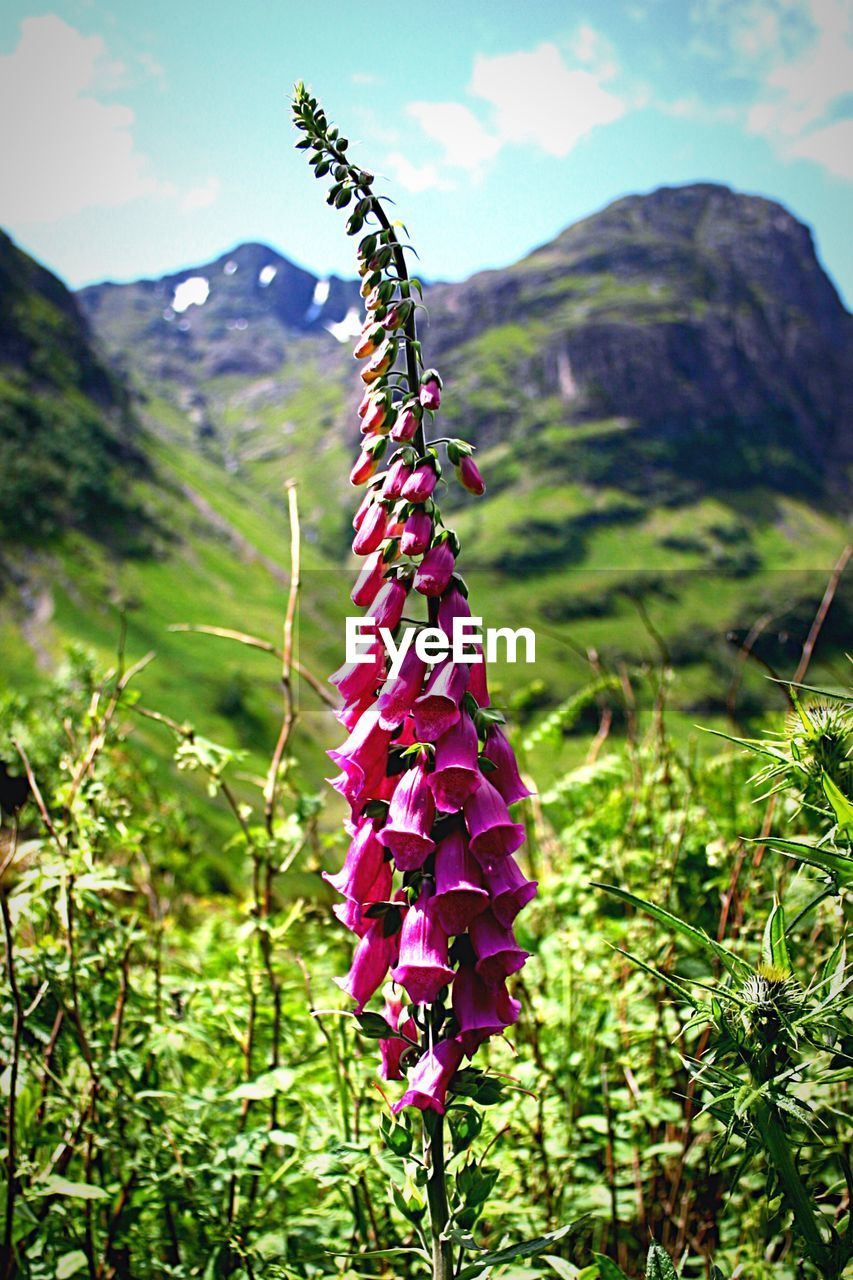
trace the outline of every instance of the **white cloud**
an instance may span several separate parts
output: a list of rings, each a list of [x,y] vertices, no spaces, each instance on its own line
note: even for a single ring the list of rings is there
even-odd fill
[[[486,120],[466,103],[418,101],[410,103],[407,110],[418,122],[426,135],[442,145],[441,168],[427,164],[409,176],[420,184],[411,190],[441,185],[443,166],[462,169],[476,175],[507,145],[528,145],[560,159],[566,156],[595,128],[617,121],[626,111],[627,103],[604,85],[619,71],[606,43],[591,26],[581,25],[570,50],[575,61],[584,66],[569,66],[560,50],[553,43],[543,43],[531,51],[475,58],[468,93]],[[397,152],[392,159],[399,170],[409,163]]]
[[[214,176],[209,176],[204,183],[190,189],[184,194],[180,202],[180,207],[183,212],[190,213],[211,206],[218,198],[221,187],[220,180]]]
[[[386,158],[386,163],[394,179],[407,190],[417,193],[430,189],[451,190],[454,184],[441,174],[436,165],[429,163],[422,165],[415,165],[401,152],[392,152]]]
[[[837,177],[853,177],[853,159],[850,146],[852,127],[846,118],[838,118],[853,87],[853,7],[848,0],[699,0],[693,11],[704,37],[698,49],[708,57],[725,58],[729,74],[755,86],[751,99],[739,112],[748,132],[766,139],[782,160],[809,159]]]
[[[12,54],[0,58],[0,118],[15,124],[0,131],[0,167],[4,180],[3,220],[27,224],[53,222],[92,206],[115,207],[144,196],[170,193],[170,188],[151,173],[146,158],[137,152],[132,134],[134,113],[126,106],[101,102],[94,94],[113,89],[122,76],[123,66],[110,60],[101,36],[84,37],[56,15],[23,20],[19,45]]]
[[[135,70],[112,58],[101,35],[85,36],[54,14],[23,19],[18,45],[11,54],[0,56],[0,119],[14,125],[0,130],[0,172],[3,178],[2,220],[10,226],[30,227],[55,223],[91,208],[116,208],[144,198],[169,199],[187,214],[209,206],[218,196],[220,183],[214,176],[184,191],[155,173],[147,157],[138,150],[134,136],[135,113],[126,105],[103,99],[137,78],[140,67],[149,80],[163,83],[162,67],[143,53],[135,57]]]
[[[533,52],[476,58],[470,88],[472,94],[491,103],[497,132],[503,142],[530,143],[556,157],[564,157],[595,128],[615,121],[625,113],[624,101],[603,87],[603,82],[612,73],[569,68],[555,45],[543,42]]]
[[[793,142],[788,149],[788,153],[791,157],[811,160],[820,165],[833,175],[853,182],[853,119],[843,119],[811,132],[804,137]]]
[[[441,143],[444,150],[443,162],[452,166],[476,171],[487,161],[493,158],[502,145],[500,137],[489,133],[470,109],[462,103],[421,101],[409,104],[407,110],[418,122],[429,137]]]

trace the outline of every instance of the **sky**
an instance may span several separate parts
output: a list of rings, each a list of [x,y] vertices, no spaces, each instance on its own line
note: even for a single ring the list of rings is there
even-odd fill
[[[509,264],[577,220],[625,194],[694,181],[715,181],[778,200],[813,229],[820,257],[849,306],[853,296],[853,0],[426,0],[421,4],[242,0],[239,5],[206,0],[125,0],[5,0],[0,24],[0,226],[73,287],[105,279],[128,280],[202,264],[246,240],[261,240],[318,274],[353,275],[352,246],[294,144],[288,101],[294,80],[304,79],[351,142],[352,157],[378,175],[418,249],[422,274],[429,279],[460,279],[482,268]]]

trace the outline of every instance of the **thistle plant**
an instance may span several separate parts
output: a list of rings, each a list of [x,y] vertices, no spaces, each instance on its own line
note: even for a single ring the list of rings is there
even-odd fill
[[[327,879],[343,898],[334,913],[358,939],[350,972],[339,980],[367,1032],[379,1038],[384,1075],[392,1081],[407,1077],[407,1087],[391,1109],[398,1114],[411,1107],[423,1113],[424,1157],[422,1162],[431,1224],[430,1256],[435,1280],[470,1272],[454,1263],[454,1227],[470,1229],[485,1196],[474,1164],[457,1170],[458,1205],[448,1197],[444,1119],[447,1110],[469,1098],[487,1101],[499,1093],[499,1084],[464,1064],[518,1019],[520,1007],[506,983],[528,958],[515,939],[513,921],[538,888],[514,860],[526,833],[509,808],[528,795],[498,711],[490,702],[481,641],[473,638],[464,663],[447,654],[428,662],[411,646],[396,672],[390,673],[384,646],[376,634],[365,661],[344,665],[332,678],[344,702],[338,716],[350,735],[330,756],[341,771],[331,782],[351,806],[346,828],[351,841],[343,870]],[[349,210],[347,232],[359,236],[358,268],[367,318],[354,350],[365,389],[358,411],[362,443],[349,480],[366,491],[354,519],[353,550],[364,562],[351,597],[378,629],[397,635],[407,624],[449,641],[457,619],[471,619],[467,586],[457,571],[460,541],[443,519],[437,498],[446,468],[470,494],[481,495],[486,489],[468,442],[431,435],[442,403],[443,383],[438,371],[424,366],[416,324],[420,283],[408,276],[404,246],[373,189],[374,176],[352,163],[345,140],[302,85],[295,87],[294,121],[317,178],[331,178],[328,203]],[[387,982],[381,1015],[366,1008]],[[490,1261],[481,1255],[472,1273],[480,1274]],[[456,1126],[453,1154],[464,1151]],[[418,601],[426,602],[420,618],[412,617]]]

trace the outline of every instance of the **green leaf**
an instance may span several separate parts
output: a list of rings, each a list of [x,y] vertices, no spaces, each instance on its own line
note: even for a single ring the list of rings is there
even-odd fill
[[[629,892],[618,887],[593,881],[593,887],[608,893],[650,915],[655,919],[671,928],[675,932],[695,943],[718,958],[728,971],[735,976],[742,978],[752,973],[750,967],[710,937],[705,932],[686,923],[665,909],[648,902]]]
[[[231,1099],[263,1100],[273,1098],[276,1094],[289,1092],[293,1086],[294,1078],[293,1072],[287,1068],[281,1067],[258,1076],[255,1080],[243,1083],[231,1091],[227,1096]]]
[[[482,1129],[483,1121],[482,1114],[468,1107],[452,1108],[449,1114],[449,1123],[453,1152],[457,1154],[468,1148],[477,1137]]]
[[[786,926],[784,908],[777,900],[766,923],[763,940],[763,957],[766,964],[776,966],[791,971],[791,963],[786,941]]]
[[[81,1250],[74,1250],[60,1258],[56,1271],[56,1280],[67,1280],[87,1265],[87,1259],[85,1253]]]
[[[552,1269],[561,1280],[577,1280],[578,1275],[578,1271],[576,1267],[564,1260],[554,1255],[544,1254],[543,1261],[547,1262]]]
[[[384,1017],[374,1012],[366,1011],[356,1017],[361,1033],[366,1037],[372,1039],[387,1039],[395,1036],[394,1030]]]
[[[846,855],[820,848],[810,842],[776,837],[767,837],[760,843],[785,855],[822,870],[833,878],[840,887],[853,884],[853,858]]]
[[[839,827],[848,835],[853,835],[853,806],[828,774],[823,773],[822,778],[823,789],[833,809]]]
[[[52,1195],[90,1200],[107,1198],[107,1193],[100,1187],[87,1183],[73,1182],[61,1177],[51,1176],[33,1188],[35,1194],[47,1196]]]
[[[668,1254],[654,1242],[649,1249],[645,1276],[645,1280],[678,1280],[678,1276],[674,1266]]]
[[[624,1273],[618,1266],[605,1256],[598,1253],[593,1253],[598,1268],[599,1280],[628,1280]]]
[[[578,1220],[541,1237],[482,1256],[474,1263],[457,1272],[456,1280],[474,1280],[482,1274],[484,1269],[500,1265],[518,1258],[533,1258],[543,1253],[557,1242],[564,1239],[577,1230],[583,1219]]]

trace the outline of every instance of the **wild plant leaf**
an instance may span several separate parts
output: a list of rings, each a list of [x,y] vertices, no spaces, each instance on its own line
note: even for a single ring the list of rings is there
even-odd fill
[[[578,1280],[579,1273],[576,1267],[564,1260],[554,1255],[544,1254],[541,1259],[546,1262],[561,1280]]]
[[[783,905],[776,901],[766,923],[763,940],[763,958],[766,964],[776,966],[787,971],[791,971],[791,964],[786,941],[786,934],[785,915]]]
[[[853,805],[841,791],[833,780],[827,773],[823,773],[822,778],[823,789],[834,812],[839,828],[849,835],[853,835]]]
[[[695,1009],[696,1001],[689,987],[677,977],[666,974],[627,951],[621,948],[613,948],[639,968],[667,986],[684,1000],[688,1004]]]
[[[76,1182],[57,1176],[51,1176],[41,1183],[36,1184],[33,1188],[33,1193],[42,1196],[56,1195],[62,1197],[91,1200],[107,1198],[107,1192],[100,1187],[89,1183]]]
[[[79,1271],[87,1266],[86,1254],[81,1250],[74,1250],[60,1258],[56,1267],[56,1280],[68,1280]]]
[[[656,1243],[652,1243],[648,1251],[645,1280],[678,1280],[678,1274],[668,1254]]]
[[[663,908],[647,901],[621,888],[594,881],[592,887],[602,890],[637,908],[718,958],[728,971],[738,978],[744,978],[752,972],[750,966],[736,957],[702,930],[690,925]]]
[[[599,1280],[630,1280],[623,1271],[613,1262],[605,1256],[599,1253],[592,1253],[597,1265]]]
[[[748,841],[752,843],[759,843],[828,873],[839,886],[846,886],[853,883],[853,858],[843,854],[829,851],[809,842],[779,837],[768,837],[760,841]]]
[[[473,1280],[483,1274],[484,1270],[521,1258],[531,1258],[539,1256],[560,1240],[564,1239],[577,1230],[584,1219],[579,1219],[574,1222],[533,1240],[499,1250],[479,1258],[477,1262],[457,1272],[456,1280]]]

